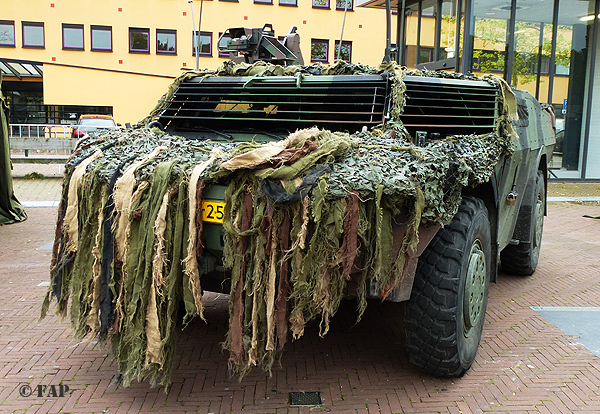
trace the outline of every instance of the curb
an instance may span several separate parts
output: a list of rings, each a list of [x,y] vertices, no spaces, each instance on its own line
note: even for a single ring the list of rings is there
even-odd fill
[[[557,196],[553,197],[547,197],[547,201],[550,202],[598,202],[600,201],[600,197],[590,196],[572,197],[560,196]]]

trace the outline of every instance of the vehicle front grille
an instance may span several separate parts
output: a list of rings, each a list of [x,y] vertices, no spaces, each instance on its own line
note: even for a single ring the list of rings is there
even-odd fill
[[[498,109],[498,103],[497,88],[484,81],[451,79],[413,76],[406,76],[404,80],[406,87],[406,102],[401,119],[411,135],[416,136],[416,131],[425,131],[430,137],[433,132],[443,138],[449,135],[462,134],[480,134],[494,131]]]
[[[196,77],[182,83],[161,115],[158,120],[166,129],[176,131],[206,128],[222,131],[228,130],[255,129],[272,131],[280,129],[287,130],[315,126],[335,130],[358,131],[364,126],[370,127],[383,122],[389,80],[379,75],[359,75],[315,76],[307,75],[302,78],[289,76],[267,77]]]

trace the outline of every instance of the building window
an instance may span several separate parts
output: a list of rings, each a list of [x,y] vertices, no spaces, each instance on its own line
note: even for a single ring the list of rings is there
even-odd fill
[[[150,41],[149,43],[150,35],[150,30],[147,28],[129,28],[129,53],[150,53]]]
[[[345,10],[347,6],[347,10],[353,10],[353,0],[336,0],[336,9],[339,10]]]
[[[254,0],[254,3],[257,4],[266,4],[271,5],[273,4],[273,0]]]
[[[419,65],[421,63],[425,63],[432,62],[433,60],[434,49],[431,47],[427,47],[421,46],[419,52],[418,61]]]
[[[279,5],[284,6],[297,6],[297,0],[279,0]]]
[[[315,8],[319,8],[328,9],[330,8],[329,1],[330,0],[312,0],[312,7]]]
[[[14,21],[10,21],[0,20],[0,47],[15,47],[15,32]]]
[[[177,53],[176,34],[176,30],[167,30],[157,29],[156,32],[157,43],[156,48],[156,54],[169,54],[174,55]]]
[[[91,51],[104,51],[108,52],[112,51],[112,28],[109,26],[102,26],[93,25],[91,28]]]
[[[351,62],[352,48],[352,41],[342,41],[341,52],[339,47],[341,43],[337,40],[334,47],[334,60],[338,60],[338,55],[340,60],[343,60],[347,62]]]
[[[311,62],[328,62],[328,51],[329,41],[322,39],[311,39]]]
[[[84,50],[84,26],[80,24],[66,24],[62,23],[63,45],[63,50]]]
[[[23,38],[23,47],[28,48],[45,48],[44,35],[44,22],[22,22]]]
[[[212,57],[212,32],[205,32],[200,32],[200,37],[199,56]],[[192,55],[195,56],[195,51],[198,37],[197,36],[197,30],[192,33],[193,40],[192,38]]]

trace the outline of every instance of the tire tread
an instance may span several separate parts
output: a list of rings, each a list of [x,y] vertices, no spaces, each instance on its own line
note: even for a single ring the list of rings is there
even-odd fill
[[[412,293],[405,316],[406,346],[410,362],[429,374],[442,377],[460,377],[469,369],[462,367],[457,350],[456,325],[456,297],[458,293],[458,280],[457,275],[461,265],[461,251],[454,246],[464,246],[467,241],[467,233],[477,211],[486,208],[480,199],[473,197],[464,197],[461,205],[451,224],[447,226],[435,236],[428,247],[420,257]]]

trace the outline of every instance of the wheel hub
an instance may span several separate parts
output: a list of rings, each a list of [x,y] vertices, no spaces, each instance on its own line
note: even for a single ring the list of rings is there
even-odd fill
[[[477,327],[484,311],[484,305],[486,278],[486,268],[485,255],[481,245],[481,241],[477,238],[470,250],[465,283],[465,287],[463,303],[464,335],[466,337],[470,336],[474,328]]]

